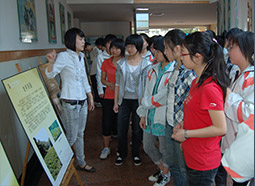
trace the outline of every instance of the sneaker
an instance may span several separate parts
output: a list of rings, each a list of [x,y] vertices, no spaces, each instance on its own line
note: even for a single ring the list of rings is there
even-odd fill
[[[110,149],[109,148],[105,148],[101,151],[100,158],[101,159],[106,159],[110,153]]]
[[[118,153],[118,148],[116,148],[116,153],[117,157],[120,156],[119,151]]]
[[[124,159],[119,156],[118,156],[115,162],[115,165],[119,166],[123,164]]]
[[[165,186],[169,181],[170,183],[170,172],[167,173],[169,174],[163,175],[165,174],[160,175],[156,183],[155,182],[153,186]]]
[[[156,172],[152,175],[148,177],[148,180],[152,182],[156,182],[161,174],[162,174],[160,170]]]
[[[136,157],[133,158],[134,165],[137,166],[141,165],[142,164],[140,158],[136,156]]]
[[[116,132],[112,134],[113,139],[114,138],[117,138],[118,136]]]

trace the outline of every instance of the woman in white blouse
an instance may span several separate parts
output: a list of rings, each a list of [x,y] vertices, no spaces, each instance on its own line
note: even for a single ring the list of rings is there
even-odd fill
[[[61,94],[60,98],[62,101],[63,110],[62,115],[62,121],[66,132],[66,136],[69,143],[71,147],[75,146],[75,154],[78,165],[77,169],[89,172],[95,172],[95,168],[89,165],[85,162],[84,147],[84,132],[86,124],[87,116],[87,110],[94,110],[94,104],[93,97],[91,92],[91,88],[88,82],[87,75],[85,71],[84,58],[84,54],[80,51],[84,51],[85,38],[84,33],[80,29],[76,28],[70,28],[65,34],[64,39],[65,41],[66,51],[59,53],[56,58],[56,53],[54,50],[50,53],[46,55],[49,62],[45,72],[48,78],[53,78],[59,73],[61,78],[62,83]]]

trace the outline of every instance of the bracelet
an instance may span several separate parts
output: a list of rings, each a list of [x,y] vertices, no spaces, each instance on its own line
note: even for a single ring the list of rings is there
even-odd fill
[[[187,129],[186,131],[185,129],[184,134],[185,139],[188,139],[189,138],[187,134]]]

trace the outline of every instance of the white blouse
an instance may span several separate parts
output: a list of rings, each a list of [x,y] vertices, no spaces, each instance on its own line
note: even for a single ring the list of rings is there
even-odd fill
[[[87,98],[86,92],[87,93],[91,92],[91,88],[88,82],[87,75],[85,71],[84,59],[84,55],[81,51],[78,57],[77,53],[69,49],[68,49],[64,52],[59,53],[54,64],[53,65],[53,70],[49,73],[47,67],[45,71],[47,77],[49,78],[53,78],[58,74],[60,73],[61,80],[62,84],[61,93],[60,99],[78,100],[83,100]],[[80,56],[80,61],[79,59]]]

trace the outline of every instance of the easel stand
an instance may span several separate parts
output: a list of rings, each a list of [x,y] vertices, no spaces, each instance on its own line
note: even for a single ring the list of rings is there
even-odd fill
[[[63,186],[67,186],[69,183],[73,175],[73,173],[76,178],[79,185],[81,186],[83,185],[78,173],[76,169],[75,168],[74,163],[74,159],[73,157],[70,163],[64,176],[60,185]],[[26,172],[27,163],[29,154],[30,146],[31,146],[29,142],[28,141],[27,146],[26,153],[24,163],[23,170],[22,174],[21,181],[20,185],[23,186],[24,186],[24,184]]]
[[[74,166],[74,159],[73,157],[68,167],[66,172],[60,185],[63,186],[67,186],[71,179],[73,175],[73,173],[76,178],[80,186],[82,186],[82,182],[79,176],[77,171]]]
[[[72,158],[71,162],[70,162],[63,178],[61,183],[59,184],[62,186],[67,186],[69,183],[73,175],[75,176],[80,186],[82,186],[83,185],[81,180],[79,176],[77,171],[74,166],[74,158]],[[27,164],[28,160],[30,147],[31,145],[29,141],[28,140],[26,151],[24,162],[23,170],[21,180],[20,186],[24,186],[26,173]],[[20,73],[22,71],[19,64],[16,64],[17,71]]]

